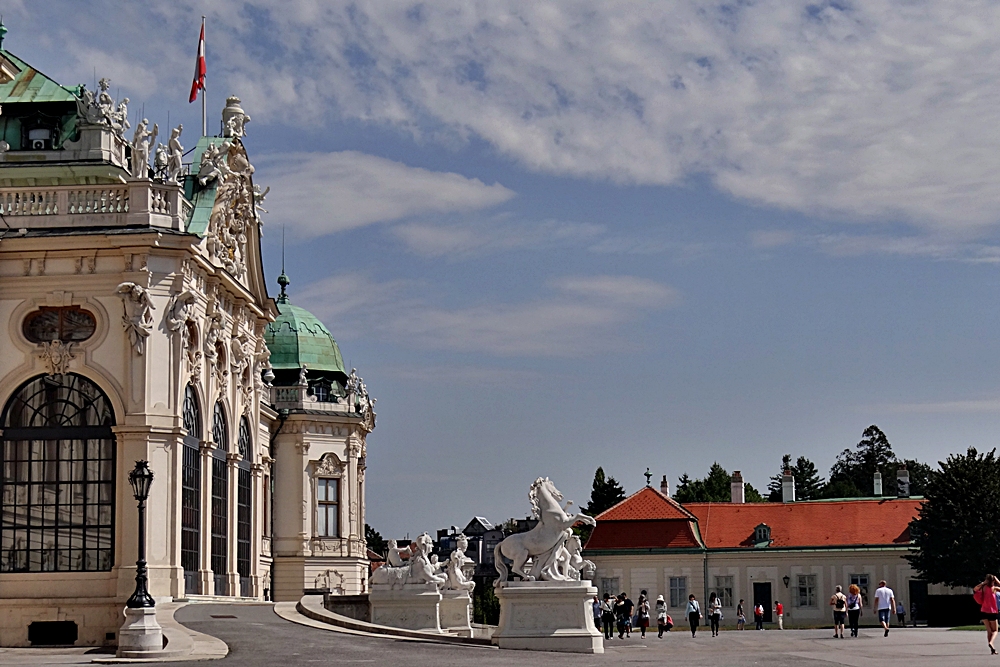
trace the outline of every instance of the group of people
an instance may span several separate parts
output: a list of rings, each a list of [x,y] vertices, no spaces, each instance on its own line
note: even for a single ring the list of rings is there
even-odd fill
[[[663,595],[659,595],[652,610],[646,590],[642,590],[636,605],[625,592],[613,597],[607,593],[601,601],[596,595],[593,600],[593,611],[595,626],[603,629],[606,640],[613,639],[616,629],[620,640],[631,636],[632,629],[637,627],[644,639],[653,613],[656,617],[659,639],[673,627]],[[833,608],[835,638],[844,638],[844,627],[849,624],[851,637],[858,637],[860,619],[865,601],[859,585],[851,584],[846,595],[838,584],[828,604]],[[1000,579],[988,574],[985,581],[975,588],[976,601],[981,604],[983,621],[987,629],[987,639],[991,652],[995,654],[994,640],[998,633],[998,621],[1000,617]],[[894,593],[883,579],[875,592],[873,609],[884,631],[884,636],[888,637],[891,614],[895,611],[900,625],[905,626],[905,608],[901,602],[897,603]],[[723,614],[723,600],[713,591],[709,597],[707,614],[712,637],[718,636]],[[695,595],[690,593],[685,613],[694,638],[705,616]],[[765,608],[759,603],[753,609],[756,630],[764,630]],[[740,599],[736,608],[737,630],[744,630],[746,623],[744,600]],[[783,605],[775,600],[773,610],[777,619],[779,629],[783,629]]]
[[[651,608],[646,590],[642,590],[636,605],[624,592],[614,597],[606,593],[601,601],[596,595],[592,602],[595,627],[602,629],[606,640],[613,639],[616,629],[620,640],[631,636],[632,628],[638,628],[642,638],[646,638],[646,630],[650,626]],[[664,632],[668,632],[673,626],[673,619],[669,616],[664,598],[660,594],[655,603],[655,612],[658,629],[658,637],[662,638]]]

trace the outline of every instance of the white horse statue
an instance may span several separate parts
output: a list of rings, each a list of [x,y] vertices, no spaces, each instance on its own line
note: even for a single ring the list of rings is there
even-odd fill
[[[549,479],[540,477],[531,486],[529,493],[533,516],[538,519],[538,525],[526,532],[508,536],[497,545],[494,552],[495,565],[500,576],[495,585],[497,589],[507,580],[508,570],[503,560],[504,556],[512,560],[512,572],[523,580],[564,581],[572,580],[556,560],[563,552],[564,545],[572,534],[571,528],[578,522],[590,525],[596,525],[595,519],[585,514],[568,514],[567,510],[572,504],[571,500],[562,507],[563,496]],[[524,569],[530,557],[532,561],[530,572]]]

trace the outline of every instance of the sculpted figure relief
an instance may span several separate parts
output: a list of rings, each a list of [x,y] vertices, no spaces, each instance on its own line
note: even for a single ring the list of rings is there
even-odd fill
[[[147,290],[138,284],[131,282],[124,282],[119,285],[116,291],[122,298],[124,310],[123,323],[133,348],[140,356],[144,353],[146,340],[150,335],[153,324],[152,310],[153,306]]]
[[[148,174],[150,151],[150,147],[156,140],[158,133],[158,125],[154,124],[152,132],[148,131],[148,120],[144,118],[137,126],[133,136],[132,169],[133,176],[137,178],[146,178]]]
[[[580,513],[570,514],[566,512],[573,502],[567,502],[565,507],[560,504],[564,497],[548,478],[539,477],[531,486],[529,493],[533,516],[540,522],[528,532],[508,536],[496,546],[494,553],[496,567],[500,575],[495,584],[497,589],[507,580],[508,570],[503,560],[503,556],[513,560],[511,572],[525,581],[570,581],[574,579],[559,567],[566,543],[572,534],[571,527],[579,522],[589,525],[596,525],[596,521],[590,516]],[[530,559],[531,565],[529,569],[525,569]]]
[[[446,588],[452,590],[465,590],[471,593],[475,587],[475,582],[468,579],[465,574],[464,570],[467,565],[474,564],[474,561],[466,556],[465,552],[468,548],[469,543],[467,538],[464,534],[460,534],[456,540],[456,548],[450,555],[446,564],[447,582]]]

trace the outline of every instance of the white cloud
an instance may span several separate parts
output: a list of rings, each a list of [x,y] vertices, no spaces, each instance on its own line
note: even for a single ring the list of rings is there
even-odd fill
[[[432,304],[427,296],[413,296],[418,287],[427,295],[427,286],[401,282],[381,283],[361,274],[340,274],[307,286],[296,297],[332,326],[335,336],[374,335],[418,348],[481,353],[498,356],[585,356],[603,351],[609,345],[630,345],[623,329],[654,311],[676,304],[680,297],[674,288],[635,276],[600,276],[566,277],[550,281],[546,294],[525,302],[479,304],[470,306],[446,307]]]
[[[266,202],[270,213],[268,221],[287,222],[294,231],[303,236],[314,236],[421,215],[454,213],[492,207],[509,200],[515,193],[497,183],[488,185],[479,180],[457,174],[410,167],[401,163],[354,151],[328,153],[288,153],[257,158],[259,180],[272,188]]]
[[[411,251],[427,257],[463,257],[476,254],[517,249],[540,249],[549,247],[585,244],[604,235],[607,228],[598,224],[547,220],[535,223],[512,220],[502,215],[484,219],[465,219],[459,222],[413,222],[397,225],[391,232]]]
[[[769,250],[784,246],[807,247],[834,257],[853,257],[872,254],[891,255],[906,257],[923,257],[935,260],[951,260],[972,263],[1000,263],[1000,246],[980,241],[963,240],[962,235],[930,234],[906,235],[829,233],[811,234],[799,234],[785,230],[765,230],[754,232],[750,236],[751,248]]]

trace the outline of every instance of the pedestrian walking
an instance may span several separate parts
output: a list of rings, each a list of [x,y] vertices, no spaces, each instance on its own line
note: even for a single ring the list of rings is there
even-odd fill
[[[650,610],[650,605],[645,595],[640,595],[637,610],[637,620],[641,633],[641,637],[645,638],[646,629],[648,628],[650,620],[649,614]]]
[[[775,601],[774,606],[774,610],[777,617],[778,624],[779,630],[783,630],[783,605],[779,601]]]
[[[745,619],[744,600],[740,598],[737,608],[737,629],[741,631],[745,629],[746,617]]]
[[[913,628],[917,627],[917,618],[916,620],[917,612],[917,606],[915,602],[911,602],[910,613],[911,620]],[[1000,593],[997,595],[1000,596]],[[1000,599],[997,601],[1000,602]]]
[[[859,586],[855,584],[850,584],[847,599],[847,611],[852,637],[858,637],[859,623],[859,619],[863,610],[863,600]]]
[[[605,592],[601,607],[601,615],[605,637],[608,640],[612,639],[614,634],[614,605],[609,594]]]
[[[893,590],[888,588],[885,580],[879,581],[879,587],[875,592],[875,600],[874,609],[884,630],[884,637],[887,637],[889,633],[889,627],[891,613],[895,607],[895,600]]]
[[[658,638],[662,638],[664,631],[670,632],[669,631],[672,626],[672,621],[667,613],[667,607],[663,595],[659,595],[656,601],[655,607],[655,611],[657,619],[658,629]]]
[[[686,612],[691,629],[692,637],[695,637],[702,616],[699,603],[698,603],[694,594],[690,594],[687,606]]]
[[[841,585],[836,585],[834,594],[831,598],[829,603],[834,609],[833,613],[834,619],[834,638],[843,638],[843,633],[847,612],[847,597],[843,594]]]
[[[764,609],[762,604],[758,603],[754,608],[755,628],[760,631],[764,630],[763,626],[764,618]]]
[[[981,606],[980,615],[987,632],[987,641],[992,655],[998,654],[993,644],[998,631],[998,610],[996,593],[1000,590],[1000,581],[993,574],[988,574],[983,582],[974,587],[974,599]]]
[[[714,637],[718,636],[720,622],[722,615],[722,606],[721,599],[714,591],[710,595],[708,605],[708,613],[712,635]]]
[[[595,595],[592,601],[592,616],[593,614],[595,628],[599,630],[602,628],[602,606],[599,597]]]
[[[896,607],[897,620],[900,626],[905,628],[905,624],[906,610],[903,601],[898,601]]]

